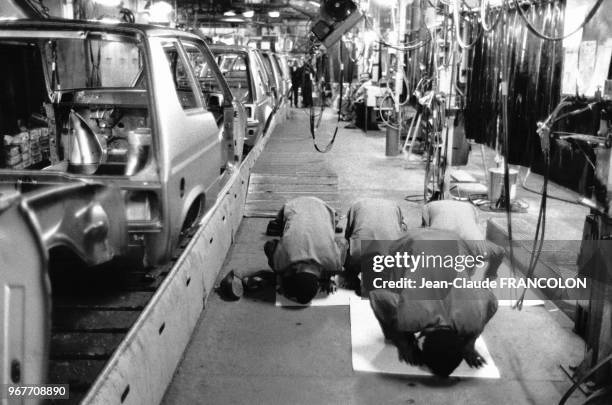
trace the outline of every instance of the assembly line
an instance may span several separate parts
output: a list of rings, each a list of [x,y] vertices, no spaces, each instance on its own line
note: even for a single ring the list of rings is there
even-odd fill
[[[612,21],[603,0],[286,0],[8,0],[0,5],[0,332],[0,404],[223,404],[227,403],[298,404],[464,404],[608,404],[612,399],[612,320],[609,205],[612,186]]]

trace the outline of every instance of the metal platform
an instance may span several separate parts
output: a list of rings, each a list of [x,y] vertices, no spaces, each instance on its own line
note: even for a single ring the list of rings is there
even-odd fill
[[[299,154],[285,151],[287,145],[296,139],[286,134],[277,134],[270,141],[268,146],[254,166],[251,174],[245,210],[245,217],[274,217],[287,200],[304,195],[319,197],[335,208],[339,207],[338,179],[337,175],[330,167],[323,155],[313,149]]]

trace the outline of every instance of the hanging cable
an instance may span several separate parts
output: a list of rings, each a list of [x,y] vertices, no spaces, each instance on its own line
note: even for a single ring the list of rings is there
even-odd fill
[[[560,120],[557,117],[560,111],[565,107],[571,104],[565,98],[557,105],[551,114],[544,122],[538,123],[538,133],[540,137],[540,142],[543,154],[545,168],[541,195],[542,195],[534,239],[530,261],[526,273],[526,277],[530,280],[533,275],[541,254],[545,237],[546,223],[547,189],[549,177],[550,161],[550,138],[551,130],[554,124]],[[527,288],[524,288],[520,297],[515,306],[520,310],[522,308],[527,290]]]
[[[513,0],[516,9],[518,10],[519,14],[530,32],[540,38],[549,41],[560,41],[565,39],[571,36],[583,28],[593,17],[596,13],[603,2],[603,0],[598,0],[586,16],[584,20],[578,27],[568,34],[558,37],[552,37],[545,34],[539,31],[529,20],[527,16],[521,6],[518,0]],[[510,0],[506,0],[507,4]]]
[[[598,370],[612,360],[612,353],[599,362],[592,368],[578,379],[574,383],[566,393],[564,394],[559,403],[559,405],[564,405],[570,397],[574,391],[578,388],[594,374]]]
[[[510,192],[511,190],[509,176],[509,145],[508,100],[508,88],[507,84],[508,76],[508,52],[504,46],[503,50],[501,72],[502,76],[502,80],[500,84],[501,88],[502,108],[503,145],[504,149],[504,202],[506,215],[509,249],[509,258],[512,275],[516,274],[513,242],[512,219],[510,201]],[[502,25],[502,33],[506,30],[505,20],[507,15],[506,10],[502,7],[503,18]],[[501,36],[505,39],[505,34]]]
[[[487,6],[489,4],[487,0],[480,0],[480,20],[481,26],[485,33],[493,31],[496,27],[500,20],[502,10],[498,10],[495,18],[491,26],[487,26],[486,15],[486,9],[485,2]]]
[[[526,274],[526,278],[529,279],[532,277],[541,254],[545,237],[546,223],[546,212],[547,192],[547,188],[549,176],[550,160],[550,156],[549,151],[545,151],[545,169],[544,178],[541,195],[542,195],[536,226],[536,232],[534,238],[530,260]],[[516,307],[521,311],[527,290],[528,288],[524,288],[516,304]]]
[[[382,98],[378,107],[378,115],[385,125],[394,129],[399,130],[399,125],[395,125],[391,124],[390,120],[387,120],[384,115],[382,111],[383,105],[385,100],[390,99],[391,99],[393,105],[397,104],[396,103],[395,98],[392,91],[388,90],[387,90],[384,97]]]
[[[321,89],[320,92],[321,108],[317,123],[315,125],[315,116],[316,116],[313,105],[310,106],[310,117],[309,121],[311,134],[315,150],[320,153],[327,153],[332,149],[339,129],[340,118],[341,116],[340,111],[342,103],[343,93],[344,71],[344,64],[340,63],[340,78],[339,109],[335,128],[331,139],[327,145],[323,148],[320,148],[316,141],[316,130],[320,124],[325,106],[324,105],[323,93]],[[339,48],[340,58],[342,61],[342,44]]]
[[[378,38],[380,43],[385,46],[399,51],[410,51],[422,48],[429,43],[432,39],[430,31],[425,27],[420,29],[414,32],[420,31],[424,29],[428,34],[429,38],[425,40],[421,40],[421,39],[413,41],[405,45],[401,45],[391,44],[386,41],[383,36],[379,31],[375,29],[368,16],[364,16],[364,20],[367,28],[374,32]]]
[[[555,116],[550,119],[549,127],[567,118],[578,115],[591,110],[597,103],[590,103],[583,107],[560,115],[557,115],[560,110],[573,104],[564,99],[555,110],[556,111]],[[531,172],[530,168],[521,183],[521,187],[527,191],[541,195],[542,193],[526,186],[527,178]],[[578,201],[550,195],[546,194],[548,198],[576,205],[580,205]],[[595,170],[595,164],[591,160],[585,150],[578,144],[576,144],[585,157],[590,166]]]
[[[360,50],[355,41],[352,41],[353,45],[358,52],[354,59],[350,51],[348,56],[350,61],[355,64],[360,61],[363,57],[365,53],[365,44]],[[342,46],[342,41],[340,46]],[[341,51],[340,54],[341,56]]]
[[[461,23],[459,8],[459,0],[452,0],[453,2],[452,6],[453,10],[453,23],[455,27],[455,32],[457,44],[463,49],[470,49],[474,47],[484,33],[484,31],[482,28],[478,29],[478,33],[473,41],[469,44],[465,43],[461,35],[460,28],[460,21]]]
[[[530,173],[531,173],[531,168],[530,170],[529,168],[527,173],[523,178],[521,182],[521,187],[525,190],[535,194],[542,195],[542,192],[527,186],[527,179]],[[572,200],[561,197],[550,195],[547,194],[547,197],[551,199],[567,203],[578,205],[580,205],[577,200]]]

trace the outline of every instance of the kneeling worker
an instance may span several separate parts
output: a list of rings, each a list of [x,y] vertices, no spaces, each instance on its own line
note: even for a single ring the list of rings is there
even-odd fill
[[[323,201],[314,197],[300,197],[287,202],[280,211],[276,220],[282,229],[281,238],[266,242],[264,250],[271,268],[277,273],[281,291],[285,296],[302,304],[310,302],[316,295],[320,288],[328,292],[333,292],[334,284],[330,277],[342,271],[342,253],[335,240],[335,230],[336,224],[335,211]]]
[[[475,206],[467,202],[448,200],[432,201],[425,205],[422,210],[422,226],[447,230],[455,232],[462,238],[469,248],[472,255],[481,255],[489,264],[483,277],[493,279],[497,278],[498,270],[503,261],[505,252],[503,248],[486,239],[478,224],[478,213]]]
[[[366,198],[358,201],[351,206],[347,214],[347,224],[345,234],[348,244],[347,258],[345,264],[345,279],[348,288],[359,289],[359,282],[358,275],[361,270],[361,260],[363,255],[367,255],[370,250],[376,250],[377,241],[393,241],[399,239],[407,229],[399,205],[395,202],[383,199]],[[363,241],[373,241],[367,246],[362,246]]]
[[[431,281],[451,281],[450,287],[430,288],[381,289],[370,291],[370,303],[386,338],[392,341],[397,346],[400,359],[414,365],[424,364],[437,376],[448,377],[464,359],[470,367],[481,367],[486,361],[475,349],[475,343],[487,323],[497,311],[497,299],[490,290],[473,288],[456,288],[452,286],[452,280],[457,277],[467,277],[467,271],[457,273],[454,269],[438,266],[422,268],[414,272],[400,268],[393,268],[388,271],[389,279],[398,281],[402,278],[422,278]],[[458,257],[468,249],[464,242],[453,232],[429,228],[420,228],[408,231],[406,235],[392,244],[387,252],[391,254],[406,252],[410,255],[448,255]],[[420,279],[415,285],[422,286]]]

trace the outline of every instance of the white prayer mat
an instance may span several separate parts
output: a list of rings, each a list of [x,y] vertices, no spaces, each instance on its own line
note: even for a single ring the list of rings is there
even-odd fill
[[[338,288],[336,292],[332,294],[321,292],[308,304],[301,304],[286,298],[283,294],[276,293],[276,300],[275,305],[278,307],[302,307],[311,306],[315,307],[332,306],[348,306],[351,297],[359,298],[353,290],[342,289]]]
[[[524,300],[523,303],[523,307],[538,306],[542,306],[546,303],[542,300],[534,299],[535,300],[528,299],[530,300]],[[517,300],[498,300],[498,306],[503,307],[512,307],[516,305]]]
[[[399,361],[397,349],[391,342],[386,341],[368,300],[363,300],[358,298],[350,298],[350,312],[352,355],[353,370],[357,371],[390,374],[425,376],[433,375],[426,367],[413,366]],[[450,376],[460,377],[500,379],[500,373],[493,360],[481,336],[476,342],[476,349],[488,363],[480,368],[470,368],[464,360]]]

